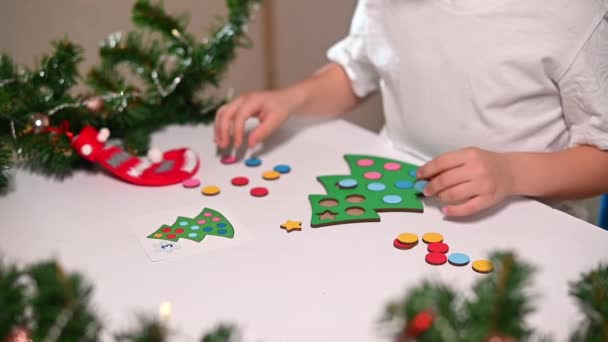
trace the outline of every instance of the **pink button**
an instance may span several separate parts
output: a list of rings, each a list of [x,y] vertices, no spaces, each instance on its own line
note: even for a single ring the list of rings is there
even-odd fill
[[[233,156],[225,156],[221,158],[221,163],[226,164],[233,164],[237,162],[238,161],[237,157]]]
[[[221,221],[221,218],[217,217],[213,217],[212,220],[212,221],[217,222]]]
[[[366,179],[375,180],[382,178],[382,174],[378,172],[372,171],[373,172],[368,172],[364,174],[364,176]]]
[[[370,159],[361,159],[357,161],[357,165],[363,167],[368,167],[373,165],[374,163],[374,161]]]
[[[401,169],[401,164],[393,162],[389,162],[389,163],[384,164],[384,169],[390,171],[396,171]]]
[[[195,188],[199,186],[201,182],[200,181],[200,180],[195,178],[191,178],[186,180],[182,183],[185,188]]]
[[[197,223],[200,224],[206,224],[206,220],[198,220]]]
[[[213,213],[208,212],[204,213],[204,215],[205,217],[209,217],[213,215],[211,214]]]

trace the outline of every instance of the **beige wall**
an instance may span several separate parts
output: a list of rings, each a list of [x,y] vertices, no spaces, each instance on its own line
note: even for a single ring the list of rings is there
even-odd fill
[[[35,57],[49,50],[49,41],[66,36],[85,48],[85,60],[82,65],[83,72],[98,63],[97,50],[98,43],[110,33],[118,31],[127,31],[133,28],[130,22],[130,9],[135,1],[117,0],[94,1],[88,0],[0,0],[0,32],[4,33],[0,41],[0,51],[8,53],[21,64],[32,65]],[[356,1],[328,1],[318,0],[296,1],[275,1],[275,28],[277,59],[278,85],[284,86],[308,75],[325,62],[325,50],[346,33]],[[234,87],[237,93],[261,89],[264,85],[263,54],[260,19],[249,25],[249,31],[254,43],[254,49],[240,51],[221,88]],[[223,0],[175,0],[165,2],[165,6],[172,12],[189,13],[191,18],[189,31],[202,39],[215,16],[227,13]],[[349,115],[348,119],[377,131],[381,126],[379,101],[375,99],[355,113]]]

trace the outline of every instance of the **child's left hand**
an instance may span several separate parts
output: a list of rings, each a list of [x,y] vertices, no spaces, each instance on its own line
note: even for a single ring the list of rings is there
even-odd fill
[[[444,154],[427,163],[418,170],[417,178],[430,180],[424,191],[425,196],[437,196],[443,203],[447,204],[442,210],[445,216],[468,216],[495,205],[507,197],[513,194],[513,177],[509,159],[506,154],[492,152],[476,148],[467,148]]]

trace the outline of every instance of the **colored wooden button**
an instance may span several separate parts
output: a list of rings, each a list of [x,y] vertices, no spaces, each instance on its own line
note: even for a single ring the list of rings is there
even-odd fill
[[[357,180],[348,178],[349,179],[343,179],[338,182],[339,187],[341,188],[348,189],[355,188],[358,184]]]
[[[410,176],[416,178],[417,176],[417,170],[411,170],[409,173]]]
[[[447,258],[445,254],[439,253],[428,253],[425,257],[425,261],[430,264],[433,265],[442,265],[446,263],[447,262]]]
[[[246,160],[245,161],[245,165],[249,167],[257,167],[261,165],[262,163],[262,162],[259,158],[253,157]]]
[[[388,171],[396,171],[401,169],[401,164],[393,162],[389,162],[389,163],[384,164],[384,169]]]
[[[233,156],[225,156],[221,158],[221,163],[224,164],[228,165],[229,164],[233,164],[237,162],[238,161],[237,157]]]
[[[207,186],[202,189],[202,194],[203,194],[207,196],[212,196],[216,195],[220,193],[220,188],[216,186]]]
[[[276,171],[267,171],[263,173],[262,177],[266,180],[275,180],[280,178],[280,173]]]
[[[431,252],[438,253],[442,253],[444,254],[448,252],[449,250],[449,246],[446,244],[442,242],[433,242],[435,243],[430,243],[428,246],[428,251]]]
[[[419,180],[414,183],[414,188],[420,193],[422,193],[426,187],[428,183],[428,181],[426,180]]]
[[[200,180],[195,178],[191,178],[186,180],[182,183],[185,188],[195,188],[199,186],[200,186]]]
[[[366,172],[364,175],[365,178],[371,180],[377,180],[382,178],[382,174],[379,172],[373,171],[369,171],[371,172]]]
[[[250,190],[250,194],[255,197],[263,197],[268,195],[269,193],[268,189],[263,187],[255,187],[257,188],[253,188]]]
[[[395,239],[393,242],[393,246],[398,249],[403,250],[407,250],[411,249],[417,245],[417,243],[407,244],[400,241],[398,240],[400,239]]]
[[[449,263],[455,266],[463,266],[467,265],[470,261],[470,259],[468,255],[461,253],[453,253],[449,255],[448,260]]]
[[[369,167],[373,165],[374,165],[374,161],[370,159],[360,159],[357,161],[357,165],[361,167]]]
[[[280,164],[274,167],[274,171],[278,172],[282,174],[286,174],[290,172],[291,171],[291,167],[289,165],[285,164]]]
[[[403,233],[399,235],[398,235],[397,239],[401,242],[405,244],[414,244],[418,242],[418,237],[416,234],[410,233]]]
[[[413,187],[413,183],[411,181],[405,180],[400,180],[396,182],[395,183],[395,187],[399,189],[410,189]]]
[[[384,203],[389,204],[398,204],[402,202],[402,200],[401,196],[395,195],[387,195],[382,198],[382,199]]]
[[[382,183],[376,182],[372,182],[374,183],[369,183],[367,186],[368,190],[373,191],[382,191],[386,189],[386,185],[385,185]]]
[[[244,186],[248,184],[249,184],[249,179],[245,177],[236,177],[231,180],[231,184],[235,186]]]
[[[493,271],[494,270],[494,266],[492,261],[486,260],[477,260],[473,262],[472,266],[473,270],[479,273],[489,273]]]
[[[443,237],[441,234],[437,233],[427,233],[422,236],[422,238],[423,242],[427,243],[427,244],[439,242],[443,242]]]

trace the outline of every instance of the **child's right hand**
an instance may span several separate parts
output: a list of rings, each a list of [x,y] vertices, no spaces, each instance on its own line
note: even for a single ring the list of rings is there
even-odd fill
[[[243,95],[223,106],[218,110],[215,121],[215,143],[221,148],[225,148],[229,146],[232,138],[236,149],[242,145],[246,120],[251,117],[257,117],[261,123],[249,134],[248,147],[253,147],[264,140],[283,124],[288,118],[292,111],[293,105],[289,95],[284,91],[268,91],[264,92],[257,92]]]

